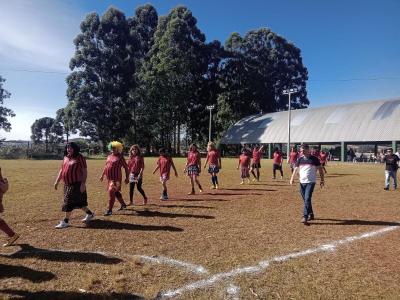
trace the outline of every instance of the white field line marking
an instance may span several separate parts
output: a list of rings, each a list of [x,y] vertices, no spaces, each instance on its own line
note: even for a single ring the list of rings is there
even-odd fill
[[[126,254],[120,255],[117,253],[109,253],[101,251],[92,251],[90,252],[78,250],[51,249],[32,249],[34,250],[20,251],[16,251],[5,256],[11,256],[18,253],[21,254],[38,253],[59,252],[70,253],[74,252],[99,254],[111,258],[121,258],[123,257],[136,258],[153,263],[167,265],[180,268],[200,275],[206,275],[210,273],[202,266],[196,265],[189,263],[166,257],[160,256],[133,255]]]
[[[253,274],[258,273],[266,269],[275,262],[283,262],[288,260],[306,256],[321,252],[335,251],[337,246],[348,244],[358,240],[374,237],[391,231],[399,229],[399,226],[390,226],[382,229],[355,236],[352,236],[326,244],[323,244],[315,248],[310,248],[300,252],[294,252],[286,255],[273,257],[271,259],[259,262],[257,265],[238,268],[230,271],[213,275],[206,279],[197,281],[176,289],[167,291],[160,293],[159,299],[165,299],[178,296],[186,292],[211,286],[222,280],[245,274]]]
[[[235,300],[239,300],[239,298],[240,288],[231,283],[228,287],[227,289],[227,293],[230,297],[230,299]]]

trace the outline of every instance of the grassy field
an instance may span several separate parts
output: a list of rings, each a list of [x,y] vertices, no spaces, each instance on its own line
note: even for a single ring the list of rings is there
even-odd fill
[[[223,159],[223,168],[219,177],[221,190],[210,190],[210,177],[204,172],[200,177],[205,192],[189,197],[190,185],[183,173],[184,159],[174,159],[180,176],[169,181],[170,201],[160,201],[161,187],[157,175],[150,174],[155,164],[155,158],[147,158],[143,187],[149,197],[149,206],[141,206],[141,196],[135,194],[136,205],[109,217],[102,216],[107,204],[105,184],[98,181],[105,161],[88,160],[88,185],[89,206],[96,214],[96,218],[88,227],[81,223],[83,211],[76,211],[71,221],[72,227],[60,231],[53,228],[63,217],[61,210],[62,189],[55,191],[53,186],[61,161],[0,161],[3,173],[10,180],[10,189],[4,198],[5,213],[1,215],[21,236],[16,246],[0,249],[0,297],[31,299],[153,299],[169,291],[178,299],[398,299],[400,294],[400,211],[400,191],[383,191],[384,176],[383,165],[357,164],[330,164],[325,189],[315,188],[313,203],[316,218],[309,227],[301,224],[302,204],[297,186],[289,186],[289,171],[286,167],[284,180],[272,180],[271,161],[262,161],[261,182],[241,186],[235,159]],[[126,185],[123,189],[124,199],[128,200],[128,189]],[[386,228],[392,231],[375,233]]]

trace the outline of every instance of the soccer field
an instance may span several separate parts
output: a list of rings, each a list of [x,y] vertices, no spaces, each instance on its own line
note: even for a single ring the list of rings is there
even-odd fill
[[[179,175],[168,182],[170,201],[159,201],[161,190],[158,174],[152,175],[156,158],[145,158],[146,166],[143,187],[149,198],[149,204],[143,207],[141,196],[135,191],[135,205],[123,211],[117,211],[118,202],[111,217],[102,216],[107,204],[106,185],[99,180],[105,160],[88,160],[88,178],[87,185],[89,206],[96,214],[95,220],[87,226],[80,221],[84,215],[82,211],[76,210],[71,221],[72,227],[60,230],[53,228],[64,217],[61,211],[62,187],[57,191],[52,187],[62,161],[1,160],[3,175],[9,179],[10,189],[4,197],[5,212],[1,215],[21,236],[16,246],[0,249],[0,295],[5,298],[46,299],[150,299],[156,298],[197,299],[353,299],[399,298],[400,291],[400,191],[383,191],[384,179],[383,165],[331,163],[327,168],[326,185],[323,189],[316,187],[312,200],[316,219],[307,227],[301,223],[303,205],[297,185],[289,186],[289,169],[285,165],[284,180],[272,180],[272,161],[262,160],[261,182],[241,185],[236,159],[222,159],[219,190],[210,190],[210,177],[203,171],[200,177],[204,192],[189,197],[190,182],[183,172],[185,159],[174,159]],[[124,200],[128,200],[128,185],[123,187]]]

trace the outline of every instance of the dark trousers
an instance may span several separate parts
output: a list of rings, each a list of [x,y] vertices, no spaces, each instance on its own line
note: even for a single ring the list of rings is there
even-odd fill
[[[133,196],[134,192],[135,184],[137,184],[137,190],[140,192],[144,199],[146,199],[146,196],[144,190],[142,188],[142,179],[140,178],[137,183],[133,182],[130,182],[130,200],[131,202],[133,200]]]
[[[312,194],[315,186],[315,182],[311,183],[300,183],[300,192],[304,202],[304,210],[303,214],[306,219],[309,215],[313,215],[312,202]]]

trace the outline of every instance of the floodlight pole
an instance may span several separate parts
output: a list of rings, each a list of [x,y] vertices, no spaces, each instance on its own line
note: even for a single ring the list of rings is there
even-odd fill
[[[209,115],[210,113],[209,118],[209,142],[211,142],[211,135],[212,119],[212,111],[215,107],[215,105],[209,105],[205,107],[209,110]]]
[[[291,129],[291,94],[298,92],[299,91],[295,88],[291,88],[289,89],[283,90],[283,94],[286,95],[288,95],[288,134],[287,153],[287,162],[289,162],[290,154],[290,147]]]

